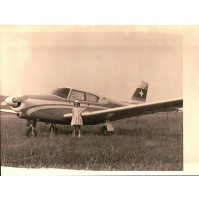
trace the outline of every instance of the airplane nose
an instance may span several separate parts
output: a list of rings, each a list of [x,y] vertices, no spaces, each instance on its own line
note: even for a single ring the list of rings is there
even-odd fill
[[[5,104],[5,103],[9,105],[9,106],[16,107],[20,106],[21,102],[22,102],[28,98],[27,96],[20,95],[18,96],[11,96],[5,99],[5,101],[1,104]]]
[[[5,104],[6,102],[9,106],[16,107],[17,105],[16,97],[15,96],[11,96],[5,99]]]

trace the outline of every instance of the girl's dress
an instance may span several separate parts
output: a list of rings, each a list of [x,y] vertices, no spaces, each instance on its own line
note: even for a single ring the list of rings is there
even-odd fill
[[[81,117],[81,115],[84,110],[84,109],[78,107],[74,107],[72,111],[72,119],[71,124],[72,126],[77,125],[83,125],[82,115]]]

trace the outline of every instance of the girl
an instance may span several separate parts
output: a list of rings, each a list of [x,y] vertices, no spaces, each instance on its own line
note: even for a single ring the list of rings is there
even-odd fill
[[[74,128],[72,135],[74,138],[77,130],[78,132],[78,137],[82,136],[81,135],[81,133],[80,126],[84,124],[83,123],[82,116],[81,116],[83,111],[85,110],[81,108],[79,108],[80,104],[80,103],[77,99],[74,103],[74,107],[72,111],[72,118],[71,125],[75,127]]]

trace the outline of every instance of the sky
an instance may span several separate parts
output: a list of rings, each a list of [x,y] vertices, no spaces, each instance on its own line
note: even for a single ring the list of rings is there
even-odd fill
[[[146,26],[98,27],[91,26],[83,27],[69,27],[65,26],[47,27],[32,27],[15,26],[11,27],[1,27],[0,32],[0,59],[1,81],[1,95],[29,94],[48,94],[58,86],[69,86],[103,95],[113,99],[128,101],[140,80],[149,82],[149,87],[147,101],[155,101],[173,98],[182,97],[183,93],[183,36],[181,31],[176,27],[163,27],[159,26],[155,27]]]

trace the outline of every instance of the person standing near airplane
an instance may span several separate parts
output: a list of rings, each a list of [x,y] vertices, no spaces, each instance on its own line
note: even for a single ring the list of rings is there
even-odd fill
[[[80,108],[79,105],[80,107],[80,103],[77,99],[74,103],[74,107],[72,111],[72,117],[71,126],[74,126],[74,129],[72,135],[74,138],[77,130],[78,134],[78,137],[81,137],[81,131],[80,127],[83,125],[82,114],[82,113],[85,109]]]

